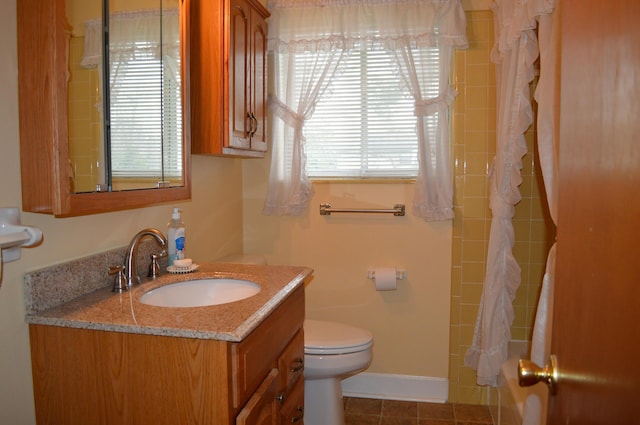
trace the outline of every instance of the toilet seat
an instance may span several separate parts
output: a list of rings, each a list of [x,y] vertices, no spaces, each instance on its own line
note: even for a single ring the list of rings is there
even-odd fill
[[[373,337],[372,333],[366,330],[340,323],[314,320],[304,320],[304,350],[305,354],[325,355],[332,355],[353,353],[369,349],[373,343]]]

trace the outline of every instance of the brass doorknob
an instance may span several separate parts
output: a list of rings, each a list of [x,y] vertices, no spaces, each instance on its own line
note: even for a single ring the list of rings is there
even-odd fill
[[[518,367],[518,371],[519,385],[523,387],[530,386],[540,382],[545,382],[549,388],[551,395],[555,394],[557,390],[558,378],[557,359],[555,355],[550,355],[549,364],[541,367],[529,360],[523,359],[519,360]]]

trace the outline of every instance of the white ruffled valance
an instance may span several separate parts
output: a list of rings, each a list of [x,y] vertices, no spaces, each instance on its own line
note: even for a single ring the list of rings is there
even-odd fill
[[[438,0],[306,0],[271,0],[268,5],[272,13],[269,23],[269,49],[275,51],[303,52],[308,51],[326,51],[334,49],[350,49],[357,43],[369,47],[374,46],[393,50],[401,46],[417,47],[422,46],[433,47],[443,45],[458,47],[467,47],[465,12],[458,1]]]
[[[180,54],[180,38],[179,9],[154,9],[150,10],[129,11],[110,14],[109,19],[109,52],[112,61],[125,62],[134,58],[144,56],[158,59],[161,55],[178,63]],[[84,51],[80,66],[91,68],[98,66],[102,59],[102,28],[103,24],[101,19],[94,19],[86,22]],[[176,67],[168,67],[172,69]]]

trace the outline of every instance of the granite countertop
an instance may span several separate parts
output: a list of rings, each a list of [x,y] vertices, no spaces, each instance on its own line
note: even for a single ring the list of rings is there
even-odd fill
[[[290,294],[301,285],[312,272],[310,268],[304,267],[218,263],[201,264],[196,272],[183,274],[164,274],[154,280],[146,281],[130,290],[119,294],[111,292],[111,287],[102,288],[74,299],[59,306],[42,311],[29,313],[26,317],[26,323],[109,331],[230,341],[241,341],[255,328]],[[247,280],[260,284],[261,288],[259,293],[246,299],[226,304],[202,307],[176,308],[154,306],[142,304],[139,299],[144,293],[164,285],[184,281],[207,278],[222,278],[220,277]]]

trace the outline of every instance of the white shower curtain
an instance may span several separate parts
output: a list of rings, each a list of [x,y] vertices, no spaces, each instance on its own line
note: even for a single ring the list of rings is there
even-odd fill
[[[498,117],[496,155],[492,169],[490,204],[493,216],[492,220],[484,288],[472,344],[465,356],[465,364],[477,370],[477,384],[497,386],[497,379],[502,363],[506,360],[508,343],[511,337],[510,328],[514,318],[513,305],[516,291],[520,283],[520,269],[512,253],[514,238],[512,219],[515,206],[520,200],[519,186],[522,180],[520,174],[522,157],[526,152],[524,133],[534,120],[529,95],[529,85],[534,76],[534,63],[538,54],[538,42],[535,31],[537,18],[553,11],[554,0],[499,0],[494,4],[496,31],[496,42],[491,58],[497,63]],[[550,174],[544,169],[554,169],[548,159],[554,150],[546,147],[550,142],[553,147],[553,120],[553,105],[549,111],[548,102],[554,99],[552,83],[545,79],[544,90],[540,89],[538,93],[540,114],[543,122],[538,137],[545,138],[543,173]],[[553,174],[544,179],[554,181]],[[548,283],[545,291],[550,292]]]
[[[534,76],[534,62],[538,54],[535,32],[535,20],[529,21],[519,8],[524,3],[511,0],[501,0],[494,4],[496,40],[491,59],[496,63],[498,120],[497,127],[496,152],[490,178],[490,206],[493,214],[489,242],[485,282],[472,345],[466,353],[465,364],[477,370],[477,384],[497,386],[497,378],[501,364],[507,359],[507,344],[510,338],[510,327],[514,319],[513,302],[520,281],[520,268],[511,252],[515,240],[512,222],[516,204],[521,200],[520,192],[522,160],[527,151],[524,134],[534,120],[529,93],[529,85]]]

